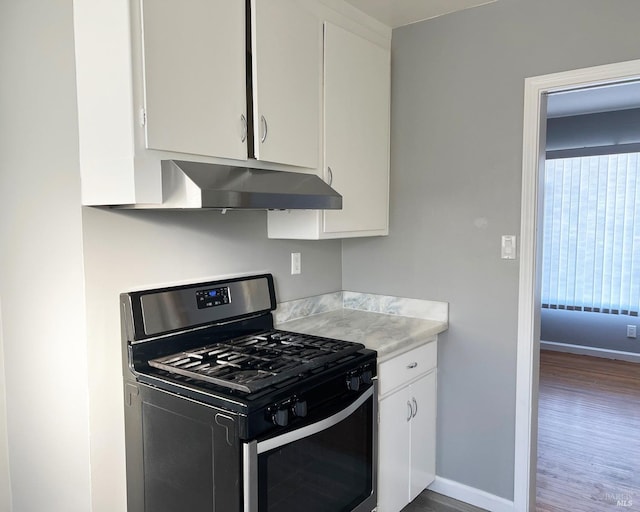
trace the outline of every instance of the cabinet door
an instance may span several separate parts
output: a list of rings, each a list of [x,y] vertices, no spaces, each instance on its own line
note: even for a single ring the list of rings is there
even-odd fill
[[[146,144],[148,148],[193,154],[240,159],[247,159],[246,129],[245,6],[244,1],[214,0],[144,0],[142,5],[144,60],[144,79],[146,122]]]
[[[322,28],[321,21],[308,11],[297,0],[251,0],[252,34],[252,58],[254,146],[255,157],[260,160],[313,168],[318,168],[320,123]]]
[[[433,371],[410,385],[411,402],[414,407],[414,415],[411,422],[411,473],[409,495],[410,502],[435,479],[435,454],[436,432],[436,371]]]
[[[330,23],[325,23],[325,42],[324,135],[325,145],[324,162],[327,179],[337,191],[343,195],[343,209],[339,211],[328,211],[324,213],[324,231],[332,232],[380,231],[376,234],[387,234],[388,227],[390,74],[390,52],[367,40]]]
[[[379,450],[378,473],[378,512],[399,512],[408,502],[408,483],[410,479],[410,432],[411,412],[409,386],[382,399],[379,404]]]

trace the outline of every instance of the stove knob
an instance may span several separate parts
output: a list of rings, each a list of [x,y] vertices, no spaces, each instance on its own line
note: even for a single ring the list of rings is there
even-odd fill
[[[307,414],[307,402],[304,400],[298,400],[293,403],[293,404],[291,408],[293,415],[297,417],[305,417]]]
[[[288,425],[289,417],[289,413],[288,409],[284,408],[279,408],[273,412],[272,417],[272,422],[276,425],[284,427]]]
[[[355,374],[353,375],[349,375],[347,379],[347,385],[348,389],[354,391],[358,391],[360,386],[360,379],[359,375]]]
[[[361,379],[364,384],[369,385],[372,383],[372,371],[370,370],[366,370],[361,374]]]

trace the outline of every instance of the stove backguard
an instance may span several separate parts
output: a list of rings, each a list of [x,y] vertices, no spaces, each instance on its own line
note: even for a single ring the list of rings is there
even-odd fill
[[[224,323],[270,312],[276,308],[276,302],[273,278],[269,273],[261,275],[240,277],[217,281],[134,292],[121,295],[122,311],[126,337],[131,344],[179,331],[185,331],[202,326]]]

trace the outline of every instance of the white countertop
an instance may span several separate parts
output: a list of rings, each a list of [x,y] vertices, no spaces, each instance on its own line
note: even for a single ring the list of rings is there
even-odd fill
[[[291,331],[362,343],[368,348],[378,351],[378,363],[426,343],[433,341],[435,336],[448,328],[448,322],[380,313],[351,309],[337,309],[332,311],[316,314],[277,324],[278,329]]]

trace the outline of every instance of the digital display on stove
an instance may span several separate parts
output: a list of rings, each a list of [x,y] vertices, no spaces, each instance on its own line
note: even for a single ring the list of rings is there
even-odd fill
[[[200,290],[196,291],[196,297],[198,309],[203,309],[228,304],[231,302],[230,292],[228,287],[221,287],[204,290]]]

